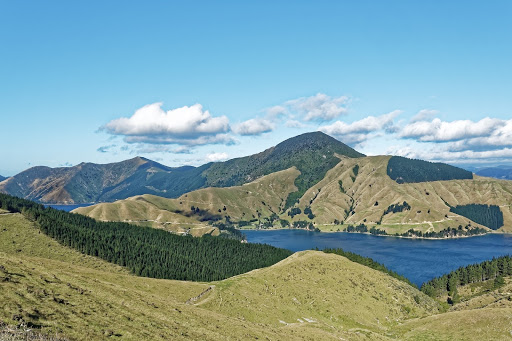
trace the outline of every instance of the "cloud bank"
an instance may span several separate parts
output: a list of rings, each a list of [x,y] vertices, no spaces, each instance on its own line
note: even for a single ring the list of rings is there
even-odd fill
[[[341,121],[337,121],[332,124],[319,127],[319,130],[325,132],[326,134],[334,136],[338,138],[342,141],[349,144],[357,144],[368,140],[372,135],[372,134],[380,131],[393,130],[393,119],[402,112],[397,110],[380,116],[369,116],[357,121],[350,123],[346,123]]]
[[[101,129],[112,135],[124,136],[127,143],[167,144],[192,145],[199,145],[219,143],[222,144],[229,144],[234,143],[234,139],[226,133],[230,132],[229,119],[225,116],[214,117],[199,104],[192,105],[165,111],[162,108],[162,103],[154,103],[145,106],[139,109],[130,117],[124,117],[113,120],[106,124]]]
[[[244,136],[249,136],[260,135],[264,133],[271,132],[275,127],[274,123],[266,119],[256,118],[254,119],[250,119],[234,126],[233,131],[238,134]]]
[[[267,110],[267,115],[274,117],[282,115],[288,115],[292,118],[298,117],[305,121],[330,121],[342,115],[347,114],[347,105],[349,101],[349,96],[332,97],[321,93],[316,94],[316,95],[308,97],[303,97],[288,101],[280,105],[269,108]]]
[[[250,118],[244,121],[231,125],[227,116],[215,116],[198,104],[168,110],[164,110],[161,103],[148,104],[137,110],[131,116],[118,118],[107,123],[99,129],[111,135],[110,141],[115,137],[120,137],[128,144],[117,148],[114,144],[101,146],[96,150],[101,153],[114,152],[118,149],[135,153],[192,153],[196,147],[213,144],[230,145],[239,143],[235,136],[251,136],[255,137],[271,133],[282,128],[296,129],[303,132],[319,130],[357,148],[369,148],[368,154],[387,153],[429,160],[451,162],[469,162],[473,160],[487,160],[512,159],[512,120],[485,117],[477,121],[468,119],[448,121],[437,118],[439,111],[432,109],[423,109],[405,119],[395,122],[396,118],[404,112],[397,110],[381,115],[370,115],[351,122],[340,118],[347,115],[350,98],[346,96],[333,97],[322,93],[313,96],[297,98],[263,110],[265,116]],[[201,161],[219,161],[227,159],[227,152],[202,154]]]

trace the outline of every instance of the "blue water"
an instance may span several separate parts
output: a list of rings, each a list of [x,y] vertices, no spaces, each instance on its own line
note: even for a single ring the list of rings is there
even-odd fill
[[[248,230],[242,231],[247,237],[248,242],[257,243],[264,243],[294,251],[299,251],[317,248],[339,248],[369,257],[383,264],[390,269],[404,276],[414,283],[419,286],[424,282],[463,266],[488,260],[501,255],[512,254],[512,235],[490,234],[484,236],[455,239],[433,240],[410,239],[389,237],[381,237],[364,234],[339,232],[335,233],[325,233],[291,229],[289,230]]]
[[[67,205],[57,205],[50,204],[44,206],[50,207],[68,212],[72,211],[74,209],[81,207],[86,207],[94,204],[85,204]]]

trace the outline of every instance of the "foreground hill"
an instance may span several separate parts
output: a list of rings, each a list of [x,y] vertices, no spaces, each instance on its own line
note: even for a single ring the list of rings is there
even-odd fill
[[[138,196],[112,203],[106,203],[78,209],[74,211],[101,220],[128,221],[179,232],[178,227],[180,223],[186,228],[199,227],[205,231],[217,219],[237,224],[241,227],[307,227],[311,222],[315,228],[326,231],[336,231],[363,224],[369,229],[373,227],[391,234],[405,234],[411,229],[425,233],[441,233],[449,228],[456,229],[458,234],[481,233],[493,229],[503,232],[512,232],[512,182],[470,175],[471,179],[407,182],[394,180],[388,175],[390,155],[358,158],[339,158],[337,164],[318,182],[307,190],[290,209],[286,207],[286,200],[295,190],[300,171],[294,167],[262,177],[248,184],[225,188],[207,188],[186,193],[175,199],[166,199],[148,195]],[[496,210],[499,222],[493,225],[475,215],[462,215],[465,210],[456,208],[472,204],[484,204]],[[414,174],[414,168],[408,167],[409,175]],[[450,174],[457,174],[458,168]],[[400,172],[395,167],[395,174]],[[419,163],[414,161],[413,166]]]
[[[69,249],[40,233],[38,227],[21,214],[0,214],[1,235],[0,242],[0,320],[11,325],[23,322],[41,333],[79,340],[124,339],[128,340],[193,339],[211,340],[242,339],[330,340],[455,339],[477,340],[510,338],[509,318],[512,312],[511,306],[501,305],[454,306],[454,312],[440,313],[439,303],[407,284],[380,272],[352,262],[341,256],[314,251],[300,252],[270,267],[256,270],[218,282],[198,283],[137,277],[126,272],[123,268]]]
[[[322,179],[326,172],[339,162],[337,155],[348,157],[358,157],[365,156],[322,132],[314,132],[298,135],[260,153],[223,162],[211,163],[198,167],[185,166],[187,167],[170,168],[150,160],[138,157],[121,162],[103,165],[83,163],[73,167],[54,168],[44,167],[33,167],[0,183],[0,192],[43,203],[66,204],[88,203],[123,199],[134,195],[151,194],[169,198],[174,198],[193,190],[206,187],[222,187],[245,184],[262,176],[293,167],[299,169],[301,173],[296,180],[297,192],[288,199],[290,205],[310,187]]]
[[[65,248],[46,236],[19,214],[0,215],[0,224],[6,230],[2,232],[0,259],[2,280],[0,284],[0,319],[10,323],[23,320],[38,328],[76,339],[102,339],[107,336],[129,339],[243,339],[252,338],[291,339],[315,339],[364,338],[363,333],[378,339],[385,339],[384,333],[393,326],[409,318],[425,316],[438,311],[434,301],[406,284],[377,271],[369,269],[339,256],[317,252],[302,252],[272,267],[255,271],[223,281],[210,283],[197,283],[136,277],[125,272],[121,268]],[[413,297],[419,296],[419,304]]]

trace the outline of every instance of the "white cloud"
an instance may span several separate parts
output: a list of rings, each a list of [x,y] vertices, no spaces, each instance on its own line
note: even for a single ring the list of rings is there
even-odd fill
[[[287,101],[281,105],[279,105],[266,109],[267,117],[272,120],[284,115],[291,119],[299,118],[305,121],[330,121],[342,115],[347,114],[347,105],[349,101],[349,97],[345,96],[333,97],[320,93],[317,94],[309,97],[303,97]]]
[[[409,124],[404,127],[400,133],[400,137],[405,138],[410,138],[425,142],[444,142],[453,141],[476,137],[487,136],[491,135],[504,121],[487,117],[479,121],[475,122],[468,120],[461,120],[449,122],[441,121],[438,117],[431,121],[420,121]]]
[[[289,128],[297,128],[301,129],[306,127],[306,124],[303,123],[299,121],[290,119],[292,120],[290,120],[286,121],[285,126]]]
[[[349,100],[348,96],[332,97],[325,94],[319,93],[313,96],[300,98],[288,101],[284,104],[290,111],[295,112],[302,116],[305,121],[310,121],[314,120],[319,121],[329,121],[347,113],[347,109],[346,106]]]
[[[131,148],[130,154],[142,154],[165,153],[188,154],[190,153],[190,146],[180,146],[176,148],[171,148],[170,146],[163,144],[150,144],[140,143],[142,144],[137,144],[135,148]]]
[[[171,150],[172,153],[179,154],[192,154],[192,152],[190,146],[178,146],[178,147]]]
[[[373,133],[384,130],[393,131],[393,119],[402,112],[398,110],[379,116],[369,116],[357,121],[350,123],[346,123],[341,121],[337,121],[330,125],[323,126],[319,127],[319,130],[331,135],[338,137],[342,141],[349,144],[357,144],[365,141],[373,135]]]
[[[421,110],[416,114],[416,115],[412,117],[410,121],[411,123],[421,121],[427,121],[434,118],[434,117],[440,112],[436,110],[425,109]]]
[[[497,150],[476,151],[472,150],[458,151],[452,151],[442,148],[438,145],[434,145],[433,148],[412,148],[408,146],[404,147],[392,147],[388,149],[387,154],[402,156],[410,158],[434,161],[455,163],[474,162],[484,161],[485,162],[509,160],[512,159],[512,148],[504,148]]]
[[[233,138],[226,134],[230,131],[229,121],[226,116],[213,117],[207,110],[203,110],[202,106],[198,104],[187,106],[166,111],[162,110],[162,103],[154,103],[145,106],[139,109],[130,117],[124,117],[117,119],[111,121],[100,129],[110,134],[125,136],[125,142],[132,143],[168,144],[197,145],[216,143],[230,144],[234,142]]]
[[[270,121],[266,119],[256,118],[254,119],[250,119],[238,124],[233,127],[233,131],[238,134],[243,136],[252,135],[260,135],[263,133],[271,132],[274,128],[274,124]]]
[[[501,152],[506,156],[508,152],[505,150],[512,147],[512,120],[505,120],[486,117],[477,122],[469,120],[461,120],[449,122],[444,122],[437,118],[431,121],[421,121],[412,123],[405,126],[398,135],[402,138],[411,139],[421,142],[430,142],[443,145],[443,151],[450,154],[449,158],[454,158],[458,156],[462,158],[481,158],[486,156],[495,157]]]
[[[212,144],[219,144],[232,145],[237,143],[238,141],[234,139],[231,135],[227,134],[219,134],[215,135],[205,135],[196,137],[188,136],[181,138],[182,137],[164,136],[155,135],[153,136],[126,136],[124,140],[128,143],[138,143],[161,144],[175,144],[193,146]]]
[[[206,161],[209,162],[216,162],[226,160],[229,158],[228,154],[224,152],[220,152],[216,153],[211,153],[206,155]]]
[[[281,105],[277,105],[279,106],[276,106],[266,109],[267,115],[270,119],[274,119],[282,115],[284,115],[288,112],[287,108]]]

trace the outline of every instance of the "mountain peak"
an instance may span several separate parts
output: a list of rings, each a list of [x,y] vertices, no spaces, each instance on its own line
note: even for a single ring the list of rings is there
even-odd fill
[[[143,161],[147,162],[148,161],[153,161],[151,160],[141,156],[137,156],[129,160],[138,161]]]
[[[287,152],[291,152],[303,149],[305,148],[312,151],[316,150],[328,151],[326,150],[333,149],[329,151],[349,157],[364,157],[365,155],[357,151],[338,140],[320,131],[315,131],[302,134],[288,139],[275,146],[276,151],[277,150],[281,149]]]
[[[176,197],[184,193],[207,186],[220,187],[240,185],[274,172],[296,167],[301,173],[296,184],[298,191],[289,203],[294,200],[308,188],[322,179],[326,172],[340,162],[338,155],[354,158],[365,156],[323,132],[316,131],[298,135],[260,153],[224,162],[209,163],[199,167],[188,166],[171,168],[141,156],[137,156],[127,160],[106,164],[82,163],[76,166],[60,168],[36,167],[14,176],[14,180],[0,186],[0,191],[42,202],[65,202],[84,203],[103,201],[111,201],[141,194],[152,194],[170,197]]]

